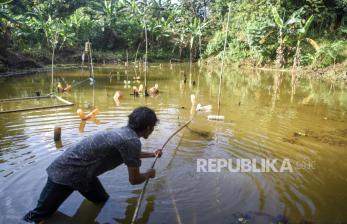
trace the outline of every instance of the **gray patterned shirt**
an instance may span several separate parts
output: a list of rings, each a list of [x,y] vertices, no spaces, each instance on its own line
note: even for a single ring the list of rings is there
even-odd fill
[[[87,190],[90,182],[96,177],[107,171],[113,169],[123,163],[130,167],[140,167],[141,165],[140,155],[141,151],[141,143],[135,131],[128,127],[123,127],[107,131],[101,131],[84,139],[75,145],[67,149],[64,153],[54,160],[52,164],[47,169],[48,176],[53,182],[73,187],[78,190]]]

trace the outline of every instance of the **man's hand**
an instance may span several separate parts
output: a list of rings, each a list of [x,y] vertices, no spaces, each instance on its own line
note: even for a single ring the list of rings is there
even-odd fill
[[[156,174],[155,169],[150,168],[152,169],[146,170],[148,171],[144,173],[140,173],[140,171],[138,167],[128,167],[129,178],[129,182],[133,185],[140,184],[147,180],[149,178],[154,178]]]
[[[160,158],[162,155],[162,149],[157,149],[159,150],[154,151],[154,157],[156,157]]]
[[[151,168],[152,169],[148,169],[147,172],[148,178],[155,178],[156,173],[155,169]]]

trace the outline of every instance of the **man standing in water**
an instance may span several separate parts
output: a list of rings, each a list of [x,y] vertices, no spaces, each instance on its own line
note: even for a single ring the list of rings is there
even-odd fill
[[[163,151],[157,150],[154,152],[141,152],[141,137],[147,139],[152,132],[158,120],[154,111],[146,107],[139,107],[132,112],[129,116],[128,125],[124,127],[107,131],[99,132],[84,139],[75,145],[69,148],[60,156],[47,168],[48,178],[47,182],[40,195],[36,208],[25,215],[23,219],[28,222],[39,222],[53,214],[72,192],[76,190],[89,200],[95,203],[105,203],[109,197],[98,178],[98,176],[124,163],[128,168],[129,182],[134,185],[143,183],[146,179],[155,177],[155,169],[150,169],[145,173],[140,173],[141,158],[148,158],[157,156],[161,157]]]

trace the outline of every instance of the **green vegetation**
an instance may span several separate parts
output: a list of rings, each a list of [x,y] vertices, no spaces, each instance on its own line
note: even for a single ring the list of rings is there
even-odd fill
[[[53,60],[56,52],[58,62],[64,62],[64,58],[70,61],[80,62],[80,58],[85,42],[90,41],[95,51],[96,62],[111,62],[125,59],[128,51],[129,60],[142,59],[148,47],[148,60],[187,60],[194,61],[200,58],[212,60],[221,58],[226,30],[226,14],[230,5],[231,14],[227,44],[226,59],[229,63],[236,62],[254,66],[275,65],[280,68],[297,68],[301,66],[309,66],[313,68],[320,68],[342,62],[347,58],[347,0],[306,0],[302,1],[292,0],[255,0],[235,1],[209,0],[181,1],[172,4],[170,0],[78,0],[74,1],[60,0],[0,0],[0,67],[22,67],[14,62],[14,58],[24,60],[23,56],[29,56],[43,64]],[[28,60],[23,67],[36,67],[35,63]]]

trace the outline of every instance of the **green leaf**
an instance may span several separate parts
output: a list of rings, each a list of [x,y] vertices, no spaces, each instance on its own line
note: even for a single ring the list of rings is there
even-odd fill
[[[309,28],[310,28],[311,23],[312,24],[314,17],[312,14],[306,22],[303,29],[304,29],[305,35],[307,33]]]
[[[275,6],[274,8],[273,6],[272,11],[274,19],[275,22],[278,27],[283,28],[284,24],[283,25],[283,21],[279,15],[277,10]]]
[[[8,4],[9,3],[13,1],[11,0],[0,0],[0,4]]]

